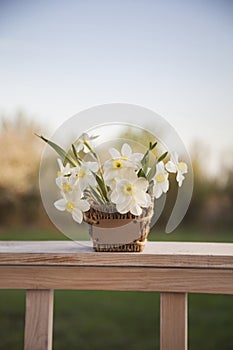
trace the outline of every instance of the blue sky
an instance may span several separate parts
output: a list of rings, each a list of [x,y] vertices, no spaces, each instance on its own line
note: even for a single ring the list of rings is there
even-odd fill
[[[120,102],[136,104],[152,109],[172,124],[188,147],[196,140],[201,140],[211,149],[216,152],[228,150],[228,158],[233,147],[232,137],[233,123],[233,2],[228,0],[154,1],[120,1],[73,1],[52,1],[0,0],[0,113],[10,116],[17,110],[22,109],[46,126],[52,132],[69,117],[86,108],[105,103]]]

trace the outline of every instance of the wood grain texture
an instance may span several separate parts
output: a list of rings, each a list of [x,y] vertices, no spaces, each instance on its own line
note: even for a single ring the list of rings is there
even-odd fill
[[[23,242],[18,242],[0,241],[0,265],[38,265],[43,266],[47,265],[64,266],[104,266],[163,267],[214,268],[225,268],[233,269],[233,244],[227,243],[196,243],[174,242],[147,242],[144,252],[140,253],[97,253],[92,250],[92,242],[57,241],[31,242],[27,241]]]
[[[52,343],[53,321],[53,290],[27,290],[26,295],[26,308],[25,325],[25,329],[24,350],[52,350]]]
[[[0,289],[27,289],[25,336],[25,350],[52,350],[53,289],[78,290],[111,290],[134,291],[154,291],[161,292],[161,350],[187,350],[187,293],[233,294],[233,244],[215,243],[153,242],[148,242],[143,253],[95,253],[92,249],[92,242],[53,241],[35,242],[0,242]]]
[[[187,325],[188,321],[187,314],[187,293],[161,293],[160,296],[160,350],[187,350]]]
[[[102,267],[88,266],[84,267],[68,266],[0,266],[0,289],[44,289],[89,290],[115,290],[173,292],[182,292],[222,294],[233,294],[233,271],[229,269],[202,269],[180,268],[124,267]]]

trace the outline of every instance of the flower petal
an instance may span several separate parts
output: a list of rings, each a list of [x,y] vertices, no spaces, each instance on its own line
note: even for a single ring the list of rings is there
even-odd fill
[[[145,178],[142,177],[140,178],[135,182],[135,186],[137,191],[146,191],[148,187],[149,183],[148,182]]]
[[[79,223],[79,224],[81,223],[83,219],[83,215],[82,211],[77,208],[75,208],[72,212],[72,216],[73,220]]]
[[[132,150],[130,146],[126,143],[124,144],[123,145],[121,151],[122,155],[128,157],[130,157],[131,153],[132,155]]]
[[[146,207],[146,208],[150,206],[152,201],[151,197],[147,192],[146,195],[146,202],[143,206],[142,204],[142,207]]]
[[[88,201],[84,199],[79,199],[81,200],[76,200],[75,203],[75,208],[76,208],[84,212],[89,210],[90,209],[90,205]]]
[[[183,173],[179,172],[178,172],[176,177],[177,183],[178,181],[178,186],[181,187],[184,179],[186,178],[181,174]]]
[[[141,206],[143,206],[143,204],[147,202],[146,196],[146,192],[142,191],[135,191],[134,196],[135,201]]]
[[[55,208],[61,211],[65,211],[66,209],[66,200],[64,199],[61,199],[57,200],[54,204]]]
[[[61,159],[59,158],[57,158],[58,164],[61,172],[64,168],[63,163]]]
[[[131,200],[130,198],[125,197],[125,201],[121,202],[122,203],[117,203],[116,206],[118,212],[123,214],[128,212],[130,210],[130,206]]]
[[[116,188],[115,188],[111,194],[110,199],[111,197],[111,201],[114,203],[117,203],[119,198],[119,193]]]
[[[180,171],[178,171],[177,174],[176,178],[177,182],[183,181],[184,179],[184,177]]]
[[[184,174],[188,172],[188,167],[186,163],[185,162],[181,162],[178,164],[182,164],[182,168],[184,169],[180,170],[182,174]]]
[[[177,167],[172,161],[168,161],[165,166],[166,170],[172,173],[176,173],[177,171]]]
[[[121,158],[121,154],[120,153],[117,149],[113,148],[110,148],[109,150],[110,156],[111,154],[112,159],[117,159]]]
[[[130,205],[130,211],[133,215],[138,216],[140,216],[142,213],[142,209],[138,204],[134,203],[131,207]]]
[[[159,183],[158,185],[157,182],[154,186],[154,194],[156,199],[158,199],[162,194],[162,189]]]
[[[142,159],[144,155],[141,153],[133,153],[130,157],[131,160],[136,162],[139,161],[139,163]]]
[[[156,174],[160,173],[164,173],[165,169],[164,168],[164,164],[161,160],[158,164],[157,162],[156,169]]]
[[[169,181],[167,180],[162,183],[161,184],[162,191],[165,193],[168,191],[169,187]]]
[[[60,177],[57,177],[55,181],[56,181],[56,184],[61,190],[62,186],[62,181],[63,177],[62,176],[58,176]]]

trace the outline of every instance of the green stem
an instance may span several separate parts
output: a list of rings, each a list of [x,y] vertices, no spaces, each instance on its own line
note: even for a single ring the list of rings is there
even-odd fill
[[[100,160],[97,154],[92,148],[87,141],[84,141],[84,145],[88,148],[91,153],[97,161],[99,166],[99,174],[102,181],[103,186],[104,188],[104,192],[100,187],[99,189],[105,201],[108,201],[107,194],[107,188],[104,180],[102,167],[101,164]]]

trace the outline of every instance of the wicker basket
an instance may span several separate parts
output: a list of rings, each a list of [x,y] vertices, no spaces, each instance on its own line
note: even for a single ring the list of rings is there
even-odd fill
[[[139,216],[135,216],[129,212],[125,214],[121,214],[116,211],[116,207],[112,204],[103,206],[104,205],[93,205],[87,213],[86,211],[84,220],[89,224],[89,233],[93,241],[93,249],[98,252],[142,252],[150,230],[150,222],[153,215],[154,203],[152,199],[152,204],[147,208],[143,208],[143,213]],[[113,230],[115,242],[109,242],[109,237]],[[131,241],[126,240],[136,236],[136,238]]]

